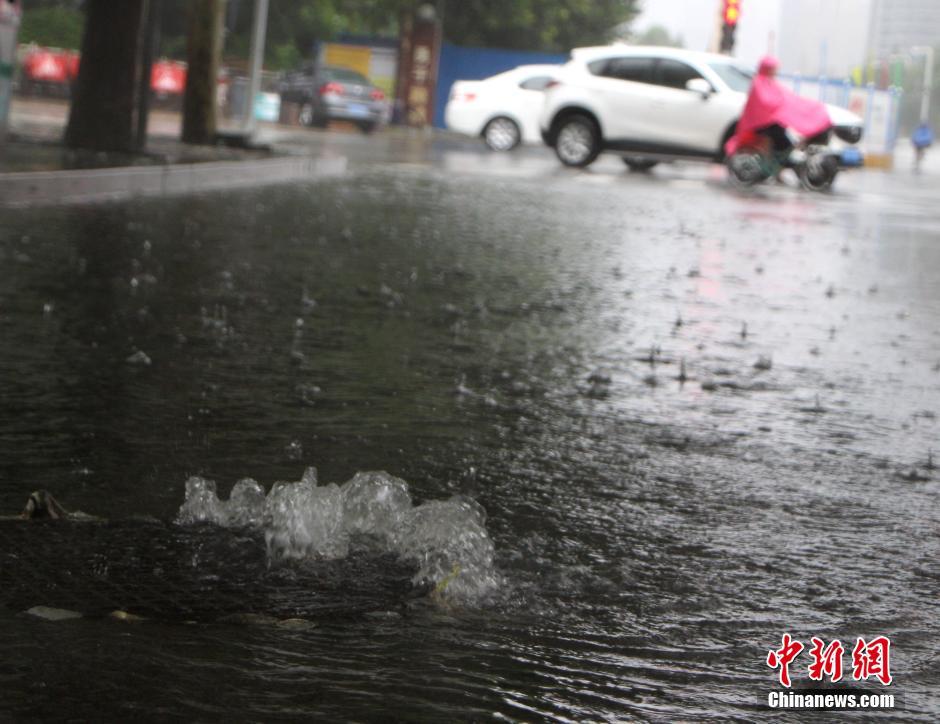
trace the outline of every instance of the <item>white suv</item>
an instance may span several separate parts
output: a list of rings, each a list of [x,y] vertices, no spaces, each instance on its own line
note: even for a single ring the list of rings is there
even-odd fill
[[[581,167],[591,164],[602,151],[620,152],[629,167],[646,170],[662,159],[687,158],[721,161],[726,140],[730,137],[745,103],[753,74],[728,56],[669,48],[617,45],[573,50],[571,60],[562,69],[558,81],[547,89],[540,121],[542,137],[565,165]],[[862,120],[845,109],[827,105],[837,136],[854,144],[861,138]]]

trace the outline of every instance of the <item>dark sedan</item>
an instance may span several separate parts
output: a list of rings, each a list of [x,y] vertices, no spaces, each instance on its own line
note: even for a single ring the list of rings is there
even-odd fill
[[[389,106],[384,92],[370,83],[368,79],[359,73],[348,68],[333,66],[307,66],[284,76],[280,86],[281,103],[296,103],[299,107],[299,120],[303,125],[324,127],[332,120],[341,120],[353,122],[365,133],[371,132],[379,125],[387,121]]]

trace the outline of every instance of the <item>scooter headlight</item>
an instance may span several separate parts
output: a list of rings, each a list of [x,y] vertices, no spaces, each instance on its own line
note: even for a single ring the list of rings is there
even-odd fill
[[[837,137],[846,143],[855,144],[859,142],[862,137],[863,129],[859,126],[840,126],[835,128],[835,132]]]

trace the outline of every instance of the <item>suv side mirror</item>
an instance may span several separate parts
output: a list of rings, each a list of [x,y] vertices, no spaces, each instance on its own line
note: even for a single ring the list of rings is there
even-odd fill
[[[703,78],[694,78],[687,81],[686,85],[686,89],[700,94],[705,101],[714,91],[710,83]]]

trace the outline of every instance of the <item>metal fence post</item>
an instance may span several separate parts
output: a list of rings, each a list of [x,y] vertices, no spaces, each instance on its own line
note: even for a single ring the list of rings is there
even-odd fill
[[[17,35],[21,17],[21,8],[19,0],[0,0],[0,145],[5,141],[7,130],[9,111],[12,98],[13,80],[16,58]]]
[[[248,135],[252,135],[256,127],[255,116],[255,102],[261,86],[261,75],[264,55],[269,1],[265,0],[255,0],[251,40],[250,66],[245,113],[242,120],[242,132]]]

